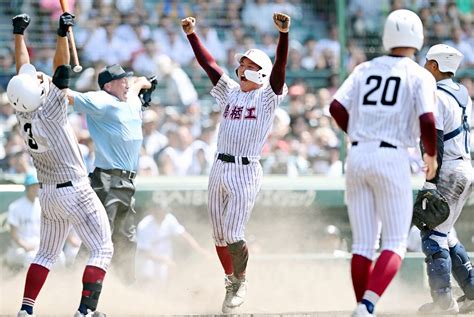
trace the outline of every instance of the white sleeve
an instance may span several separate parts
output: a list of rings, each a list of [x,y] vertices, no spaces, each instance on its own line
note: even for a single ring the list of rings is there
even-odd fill
[[[354,70],[343,83],[339,88],[335,94],[334,99],[336,100],[348,110],[350,110],[355,102],[357,102],[356,97],[357,91],[356,82],[357,74],[359,73],[361,64],[354,69]]]
[[[278,95],[274,92],[270,84],[269,84],[264,88],[263,97],[263,103],[265,111],[274,111],[280,104],[288,93],[288,88],[286,84],[286,82],[283,87],[283,89],[282,94]]]
[[[416,78],[415,84],[413,88],[415,99],[416,114],[420,116],[426,113],[433,112],[436,118],[438,110],[437,112],[436,82],[434,77],[426,69],[419,67],[422,71],[419,77]]]
[[[216,100],[221,110],[222,111],[223,111],[228,103],[228,98],[229,94],[231,91],[239,88],[239,84],[235,81],[231,79],[228,75],[224,73],[220,78],[218,82],[212,89],[210,93]]]
[[[19,228],[20,222],[18,218],[16,203],[14,201],[13,203],[9,205],[8,209],[7,222],[8,224]]]

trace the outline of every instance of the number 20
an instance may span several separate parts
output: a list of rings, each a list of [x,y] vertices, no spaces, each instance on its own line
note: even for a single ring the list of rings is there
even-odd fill
[[[388,77],[385,81],[383,90],[382,94],[382,98],[380,101],[381,104],[385,106],[391,106],[395,105],[397,101],[401,78],[397,77]],[[369,85],[375,80],[375,86],[367,92],[364,96],[363,101],[363,105],[377,105],[377,100],[369,99],[370,96],[381,87],[382,77],[376,75],[372,75],[367,78],[366,84]],[[394,82],[395,86],[394,85],[393,93],[390,99],[388,99],[387,92],[389,88],[391,82]]]

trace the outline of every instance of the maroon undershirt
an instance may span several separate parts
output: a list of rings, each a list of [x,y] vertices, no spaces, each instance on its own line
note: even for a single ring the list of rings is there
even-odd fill
[[[282,94],[285,81],[288,50],[288,33],[284,33],[280,32],[280,34],[276,50],[276,54],[269,81],[273,91],[278,95]],[[199,64],[204,69],[214,86],[217,84],[223,73],[223,71],[217,64],[215,60],[202,43],[196,33],[192,33],[187,36]]]
[[[425,113],[419,117],[420,122],[421,140],[425,151],[428,155],[433,156],[436,154],[436,134],[435,119],[433,113]],[[337,100],[333,100],[330,105],[330,112],[332,116],[335,120],[338,125],[343,131],[347,133],[348,122],[349,120],[349,115],[347,111],[342,104],[340,104]]]

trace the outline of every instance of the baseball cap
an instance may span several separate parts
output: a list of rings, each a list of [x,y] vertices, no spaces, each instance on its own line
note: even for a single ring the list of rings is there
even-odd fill
[[[104,85],[109,82],[118,79],[131,76],[133,75],[133,72],[125,72],[125,71],[120,65],[116,64],[113,65],[109,66],[108,66],[99,73],[98,78],[98,83],[100,88],[103,89]]]
[[[26,174],[24,182],[24,186],[27,187],[36,184],[40,183],[39,182],[38,180],[35,172],[30,172]]]
[[[431,47],[427,53],[426,58],[428,60],[434,60],[438,63],[438,67],[441,72],[450,72],[454,74],[458,68],[464,56],[461,52],[454,48],[448,45],[444,44],[438,44]]]

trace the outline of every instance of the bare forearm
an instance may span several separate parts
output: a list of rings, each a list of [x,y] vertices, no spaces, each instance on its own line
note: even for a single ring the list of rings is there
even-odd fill
[[[17,73],[23,64],[31,63],[30,62],[30,60],[28,52],[25,41],[24,40],[24,36],[19,34],[15,34],[14,36],[15,48],[15,57],[16,69]]]

